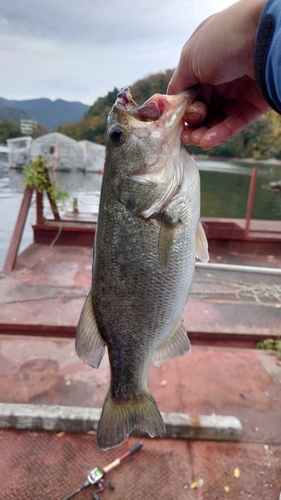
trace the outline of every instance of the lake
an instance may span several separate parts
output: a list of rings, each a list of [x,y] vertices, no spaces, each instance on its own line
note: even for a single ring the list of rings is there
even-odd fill
[[[281,165],[268,165],[215,161],[210,159],[197,161],[200,170],[201,184],[201,214],[205,217],[245,218],[247,201],[252,169],[255,165],[258,169],[257,187],[253,214],[253,218],[268,220],[281,220],[281,193],[264,189],[269,182],[281,180]],[[10,170],[4,156],[0,158],[0,205],[1,209],[0,226],[0,269],[2,269],[6,256],[8,247],[21,204],[24,189],[23,182],[23,175],[20,171]],[[78,207],[81,212],[96,212],[98,208],[100,190],[102,178],[100,174],[77,172],[70,173],[62,172],[57,172],[53,178],[53,182],[57,184],[60,188],[69,192],[70,199],[62,210],[71,209],[73,197],[78,198]],[[32,242],[33,236],[32,226],[35,222],[35,205],[34,202],[30,209],[20,248],[20,252]],[[52,216],[47,199],[44,203],[44,214]]]

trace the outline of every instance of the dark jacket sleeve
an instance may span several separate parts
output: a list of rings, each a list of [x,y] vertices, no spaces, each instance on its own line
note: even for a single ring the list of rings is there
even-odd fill
[[[263,97],[274,110],[281,114],[281,4],[280,0],[268,0],[262,13],[258,27],[255,44],[254,57],[254,65],[257,84]]]

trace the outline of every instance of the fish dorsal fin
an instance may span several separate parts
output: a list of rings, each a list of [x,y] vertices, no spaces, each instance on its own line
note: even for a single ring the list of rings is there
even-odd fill
[[[196,257],[205,263],[209,261],[208,244],[208,242],[202,225],[200,221],[197,226],[196,237]]]
[[[172,333],[166,341],[154,354],[153,361],[156,366],[159,366],[165,362],[184,355],[191,352],[191,345],[188,337],[186,331],[182,318],[180,318],[177,323]]]
[[[92,290],[90,290],[82,310],[77,328],[75,346],[77,355],[86,363],[95,368],[99,367],[101,361],[105,351],[105,343],[99,332],[93,309],[92,300]]]
[[[162,269],[166,269],[168,265],[175,238],[177,230],[182,221],[178,220],[172,220],[165,212],[162,217],[159,234],[158,249],[158,253],[160,265]]]

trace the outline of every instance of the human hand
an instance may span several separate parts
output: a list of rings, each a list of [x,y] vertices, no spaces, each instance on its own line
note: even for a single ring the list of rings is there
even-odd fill
[[[200,82],[201,87],[198,100],[189,106],[186,111],[185,120],[188,124],[182,134],[182,143],[199,145],[204,149],[209,149],[226,141],[265,113],[271,109],[260,93],[255,81],[253,62],[254,46],[257,27],[265,0],[240,0],[239,2],[205,20],[196,30],[183,48],[179,63],[169,84],[168,94],[176,94]]]

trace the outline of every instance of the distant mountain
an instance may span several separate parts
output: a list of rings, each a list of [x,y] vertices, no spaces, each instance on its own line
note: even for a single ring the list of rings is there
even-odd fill
[[[90,106],[77,102],[70,102],[60,99],[53,101],[47,98],[34,99],[18,101],[14,100],[8,100],[0,97],[0,111],[6,108],[18,110],[18,111],[27,113],[29,117],[39,123],[44,125],[50,130],[54,129],[60,125],[67,123],[74,123],[81,119],[88,110],[89,110]],[[0,121],[7,121],[0,119]]]
[[[0,109],[0,122],[4,122],[9,120],[13,120],[19,124],[21,119],[29,119],[29,115],[24,111],[18,109],[8,108],[4,108]]]

